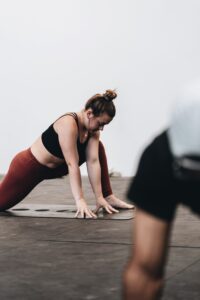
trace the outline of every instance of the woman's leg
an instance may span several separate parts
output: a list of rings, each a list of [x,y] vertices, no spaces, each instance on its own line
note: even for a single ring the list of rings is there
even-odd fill
[[[109,204],[115,207],[120,208],[125,208],[129,209],[135,207],[131,204],[129,204],[124,201],[123,201],[118,198],[113,194],[110,182],[107,160],[105,150],[103,145],[101,141],[99,143],[99,159],[101,167],[101,179],[103,195],[105,197]]]
[[[99,160],[101,168],[101,180],[103,196],[106,197],[112,194],[113,194],[110,182],[109,173],[108,168],[107,159],[104,147],[101,141],[99,141]]]
[[[39,163],[34,157],[29,148],[17,154],[12,161],[9,168],[8,172],[3,179],[0,184],[0,212],[8,209],[15,205],[25,198],[34,187],[40,182],[44,179],[44,172],[46,168]]]

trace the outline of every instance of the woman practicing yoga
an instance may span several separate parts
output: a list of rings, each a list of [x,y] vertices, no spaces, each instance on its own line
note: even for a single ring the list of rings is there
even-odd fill
[[[51,179],[61,177],[69,173],[71,190],[76,203],[77,209],[75,217],[81,216],[82,217],[96,218],[96,214],[102,206],[108,213],[112,213],[119,212],[114,208],[132,208],[133,206],[117,198],[112,191],[108,171],[106,155],[103,145],[99,140],[100,130],[103,130],[104,126],[110,123],[115,115],[116,110],[112,100],[117,97],[116,91],[108,90],[103,94],[96,94],[86,102],[84,109],[77,113],[66,113],[49,126],[49,128],[33,143],[31,147],[17,154],[13,159],[10,165],[8,172],[0,184],[0,211],[7,210],[25,198],[26,195],[39,183],[45,179]],[[88,176],[96,199],[96,208],[93,212],[87,205],[82,191],[81,176],[79,166],[85,162],[87,163]]]

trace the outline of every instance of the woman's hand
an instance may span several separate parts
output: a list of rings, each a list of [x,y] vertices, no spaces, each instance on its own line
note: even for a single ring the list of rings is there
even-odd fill
[[[116,208],[125,209],[133,209],[134,207],[134,205],[128,203],[122,200],[121,200],[118,198],[113,194],[110,195],[105,198],[108,203],[112,206]]]
[[[98,213],[98,212],[100,208],[104,208],[109,214],[116,213],[120,212],[119,211],[112,207],[105,199],[106,198],[100,197],[99,197],[96,202],[96,210],[95,208],[94,213]]]
[[[75,218],[77,218],[80,214],[81,218],[89,217],[87,218],[97,218],[97,216],[88,208],[87,204],[83,198],[82,198],[77,201],[76,200],[77,211],[75,215]]]

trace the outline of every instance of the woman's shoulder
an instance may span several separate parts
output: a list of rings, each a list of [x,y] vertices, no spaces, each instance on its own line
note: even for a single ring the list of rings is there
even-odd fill
[[[77,122],[75,117],[68,113],[64,115],[63,115],[56,120],[53,124],[53,126],[55,130],[58,134],[64,132],[69,132],[69,131],[77,133],[78,131]]]
[[[78,117],[77,113],[73,112],[70,112],[66,113],[57,118],[54,122],[55,123],[60,120],[70,120],[74,121],[73,120],[77,123],[78,121]]]

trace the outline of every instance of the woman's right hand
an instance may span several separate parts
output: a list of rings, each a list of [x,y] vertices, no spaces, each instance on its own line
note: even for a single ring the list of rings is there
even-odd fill
[[[97,218],[96,214],[92,212],[92,210],[88,208],[87,204],[83,198],[82,198],[77,201],[76,200],[77,211],[75,215],[75,218],[78,218],[80,214],[81,219],[82,218],[87,218],[85,217],[92,218]]]

